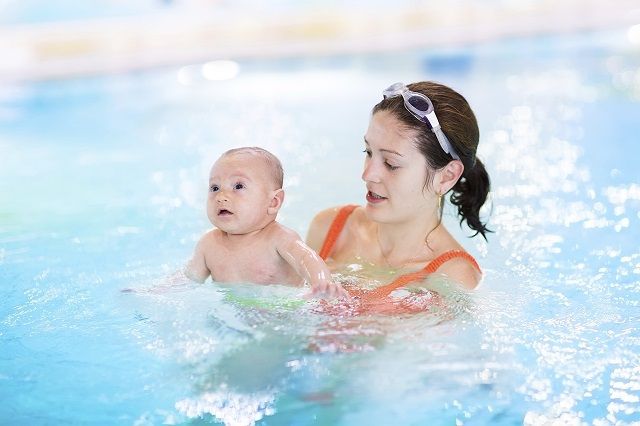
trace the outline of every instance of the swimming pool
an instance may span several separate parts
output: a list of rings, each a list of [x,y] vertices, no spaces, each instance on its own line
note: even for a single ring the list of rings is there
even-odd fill
[[[0,401],[0,420],[17,424],[107,423],[112,424],[436,424],[540,424],[552,419],[572,424],[629,424],[640,421],[640,253],[638,249],[640,197],[636,136],[640,131],[640,46],[629,44],[623,31],[494,43],[473,48],[405,52],[392,55],[242,62],[237,78],[220,82],[202,79],[194,67],[4,87],[0,91]],[[261,145],[279,155],[284,163],[287,198],[279,220],[303,234],[313,214],[326,206],[363,201],[363,186],[359,183],[362,143],[370,109],[390,82],[427,79],[445,82],[463,93],[476,111],[481,128],[480,154],[493,178],[491,233],[488,244],[466,239],[451,215],[445,218],[485,269],[484,283],[472,296],[449,290],[445,306],[416,316],[330,319],[313,312],[313,304],[301,302],[299,289],[275,287],[197,285],[161,294],[122,294],[122,287],[146,287],[184,262],[201,232],[208,226],[204,208],[207,169],[218,153],[237,145]]]

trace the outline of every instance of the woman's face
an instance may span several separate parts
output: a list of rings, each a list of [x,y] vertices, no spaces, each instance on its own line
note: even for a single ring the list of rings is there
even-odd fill
[[[413,131],[408,130],[391,114],[381,110],[373,115],[365,136],[365,151],[366,155],[362,177],[366,184],[366,212],[371,220],[383,223],[395,223],[408,221],[424,217],[436,209],[437,197],[429,185],[425,185],[427,174],[427,161],[415,146]]]

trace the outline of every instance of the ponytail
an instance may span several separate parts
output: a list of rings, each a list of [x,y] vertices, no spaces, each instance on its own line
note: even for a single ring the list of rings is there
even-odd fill
[[[482,223],[479,216],[480,209],[486,200],[490,189],[490,181],[489,176],[484,166],[480,160],[476,158],[475,164],[471,167],[465,170],[462,176],[454,186],[450,198],[451,203],[457,207],[458,213],[461,217],[460,222],[466,221],[469,228],[477,232],[473,236],[481,234],[486,241],[487,239],[486,233],[493,232],[486,227],[486,223]]]

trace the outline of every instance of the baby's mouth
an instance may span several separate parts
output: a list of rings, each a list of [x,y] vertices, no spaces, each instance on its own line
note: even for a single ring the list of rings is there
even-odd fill
[[[218,212],[218,216],[223,216],[232,215],[234,214],[230,211],[226,209],[220,209]]]

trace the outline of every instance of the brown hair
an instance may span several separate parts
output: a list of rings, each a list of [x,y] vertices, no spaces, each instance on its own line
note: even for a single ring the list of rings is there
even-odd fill
[[[464,172],[452,189],[450,200],[457,208],[461,223],[465,220],[470,228],[480,234],[486,239],[486,233],[491,232],[480,219],[479,210],[486,201],[490,188],[489,176],[483,164],[475,155],[479,141],[479,129],[474,113],[464,97],[449,87],[433,82],[426,81],[407,85],[410,90],[424,94],[431,99],[442,130],[449,140],[464,166]],[[445,167],[453,158],[442,149],[434,133],[426,125],[411,114],[405,107],[402,96],[395,96],[383,100],[373,107],[372,115],[380,111],[386,111],[394,115],[408,130],[412,130],[416,135],[415,141],[417,149],[425,156],[428,166],[426,184],[431,184],[434,171]]]
[[[262,158],[270,170],[272,175],[273,181],[276,186],[276,189],[281,189],[283,186],[283,177],[284,175],[283,168],[279,159],[272,153],[260,147],[241,147],[239,148],[231,149],[222,154],[222,157],[229,155],[240,154],[245,153],[258,156]]]

